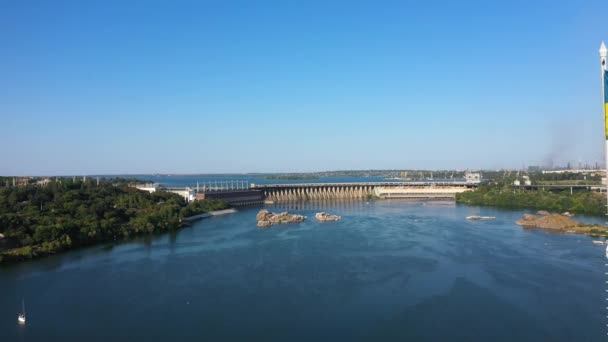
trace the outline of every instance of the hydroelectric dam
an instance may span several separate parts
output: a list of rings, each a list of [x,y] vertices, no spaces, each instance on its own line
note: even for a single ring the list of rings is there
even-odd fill
[[[383,198],[384,199],[397,198],[422,199],[453,199],[457,193],[468,191],[477,186],[469,182],[439,182],[427,181],[425,182],[396,182],[344,183],[313,183],[291,184],[251,184],[251,189],[262,191],[265,201],[280,202],[315,200]]]
[[[477,187],[480,181],[429,181],[406,181],[372,182],[329,183],[325,182],[313,183],[259,184],[248,184],[242,181],[215,181],[196,185],[196,188],[188,187],[179,188],[175,187],[167,188],[161,187],[157,184],[149,184],[135,185],[138,189],[151,192],[162,190],[173,192],[182,195],[187,202],[197,199],[218,199],[223,200],[233,205],[249,205],[266,203],[308,201],[342,199],[369,199],[373,198],[390,199],[452,199],[459,193],[472,190]]]

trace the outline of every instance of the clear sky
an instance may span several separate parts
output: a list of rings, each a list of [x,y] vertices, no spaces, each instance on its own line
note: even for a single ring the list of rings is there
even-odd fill
[[[0,175],[155,173],[281,172],[348,169],[461,168],[516,168],[528,165],[603,161],[603,120],[598,50],[601,40],[608,40],[608,1],[273,1],[18,1],[0,0]]]

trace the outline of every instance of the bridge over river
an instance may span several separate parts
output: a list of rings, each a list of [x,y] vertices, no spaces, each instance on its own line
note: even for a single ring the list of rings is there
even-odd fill
[[[467,182],[425,181],[423,182],[365,182],[343,183],[307,183],[285,184],[251,184],[250,189],[262,191],[266,201],[280,202],[289,201],[312,200],[345,199],[360,199],[376,197],[387,199],[392,198],[454,198],[457,193],[464,192],[476,187],[475,183]]]

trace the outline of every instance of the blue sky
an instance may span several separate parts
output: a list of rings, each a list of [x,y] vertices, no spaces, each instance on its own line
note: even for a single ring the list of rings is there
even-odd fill
[[[2,149],[0,175],[155,173],[280,172],[348,169],[457,168],[515,168],[528,165],[603,161],[603,120],[598,50],[601,40],[608,40],[608,2],[604,1],[231,1],[132,1],[0,1],[0,145]]]

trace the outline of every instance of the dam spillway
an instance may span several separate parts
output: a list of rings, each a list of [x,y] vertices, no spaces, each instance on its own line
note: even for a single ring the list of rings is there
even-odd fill
[[[396,198],[428,199],[437,198],[454,198],[457,193],[467,191],[476,186],[465,182],[379,182],[377,183],[319,183],[297,184],[274,184],[252,185],[252,189],[259,190],[263,192],[266,201],[281,202],[316,200],[349,199],[383,198],[383,199]]]

